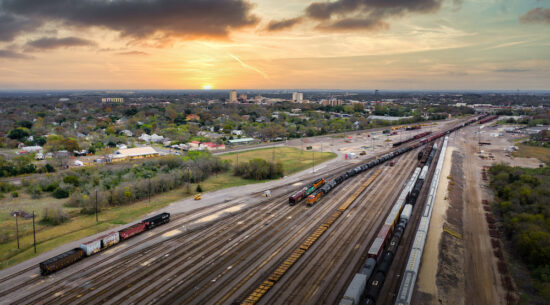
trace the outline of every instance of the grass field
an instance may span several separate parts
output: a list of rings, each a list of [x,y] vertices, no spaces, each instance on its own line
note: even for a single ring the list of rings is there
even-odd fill
[[[230,160],[234,165],[237,161],[237,155],[238,157],[238,162],[246,162],[254,158],[259,158],[269,160],[282,161],[285,175],[290,175],[296,172],[298,172],[313,166],[313,156],[316,165],[336,157],[336,153],[328,152],[319,153],[321,152],[305,151],[291,147],[275,147],[273,148],[266,148],[242,152],[236,153],[238,152],[224,154],[219,157],[224,160]]]
[[[38,222],[44,206],[53,202],[60,204],[66,203],[67,199],[58,200],[48,196],[38,199],[31,199],[23,190],[19,190],[19,198],[10,198],[10,194],[5,194],[5,198],[0,200],[0,237],[4,238],[0,244],[0,270],[34,257],[32,229],[32,220],[24,220],[19,217],[20,249],[17,249],[17,243],[15,239],[15,219],[8,214],[12,211],[20,209],[30,213],[34,210],[37,214],[36,222],[37,234],[37,254],[48,251],[66,243],[76,240],[140,219],[143,215],[162,208],[177,200],[183,199],[189,196],[186,186],[152,197],[150,203],[146,200],[123,206],[110,208],[102,211],[99,215],[99,221],[96,225],[95,215],[83,215],[79,213],[79,209],[65,207],[64,210],[72,216],[69,222],[56,226],[43,225]],[[312,151],[302,152],[298,149],[282,147],[275,150],[275,158],[283,162],[285,175],[291,174],[312,167]],[[230,172],[212,176],[200,183],[203,192],[213,191],[226,188],[254,183],[259,183],[267,181],[248,180],[233,176]],[[272,148],[248,151],[239,153],[239,162],[247,161],[253,158],[263,158],[270,161],[272,157]],[[315,152],[315,165],[337,156],[332,153],[323,153]],[[236,160],[236,153],[221,155],[221,159]],[[197,184],[189,186],[191,193],[195,193]]]
[[[550,164],[550,148],[531,146],[523,144],[517,144],[519,150],[513,153],[514,157],[536,158],[543,162],[547,164]]]

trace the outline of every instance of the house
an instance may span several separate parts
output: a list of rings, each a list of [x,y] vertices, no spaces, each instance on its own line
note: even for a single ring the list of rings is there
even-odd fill
[[[137,139],[147,142],[151,142],[156,143],[163,142],[163,140],[165,140],[163,136],[160,136],[156,134],[150,135],[144,133]]]
[[[239,136],[241,136],[245,133],[241,130],[233,130],[232,129],[231,134]]]
[[[189,114],[188,116],[187,114],[186,120],[189,121],[200,121],[200,116],[195,114]]]
[[[110,156],[113,162],[127,161],[131,160],[147,158],[160,156],[160,153],[150,146],[140,147],[124,149],[120,149]]]
[[[122,130],[120,133],[128,137],[132,137],[133,135],[133,133],[129,130]]]
[[[42,151],[42,147],[40,146],[24,146],[20,148],[22,149],[21,150],[25,152],[23,153],[36,153]]]
[[[225,149],[225,145],[223,144],[216,144],[211,142],[207,142],[205,143],[201,143],[200,145],[210,151],[223,150]]]
[[[193,141],[189,143],[189,145],[190,149],[197,148],[200,146],[200,142],[198,141]]]
[[[247,144],[254,143],[256,140],[252,138],[244,138],[240,139],[229,140],[230,145]]]

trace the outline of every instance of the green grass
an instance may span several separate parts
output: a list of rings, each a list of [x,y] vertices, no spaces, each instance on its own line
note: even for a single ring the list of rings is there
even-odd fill
[[[517,144],[519,150],[513,153],[514,157],[536,158],[542,162],[547,163],[545,164],[550,164],[550,148],[531,146],[523,144]]]
[[[276,161],[282,161],[283,165],[284,175],[290,175],[308,168],[312,167],[313,163],[313,154],[315,158],[315,164],[319,164],[336,157],[336,153],[328,152],[319,153],[321,152],[305,151],[291,147],[276,147],[274,148],[265,148],[236,153],[236,152],[221,155],[220,158],[224,160],[230,160],[234,165],[237,161],[237,154],[238,156],[238,162],[247,162],[254,158],[261,158],[269,161],[273,159]]]
[[[52,202],[64,204],[68,199],[55,199],[45,193],[41,199],[32,199],[23,190],[19,190],[19,198],[10,198],[10,194],[4,194],[6,198],[0,199],[0,232],[6,241],[0,244],[0,270],[34,257],[32,229],[32,220],[19,219],[20,241],[20,249],[17,249],[17,243],[15,239],[15,219],[8,214],[16,209],[31,213],[33,209],[37,215],[36,219],[37,237],[37,255],[55,248],[66,243],[86,237],[139,219],[146,214],[164,207],[175,201],[188,197],[195,193],[196,183],[189,187],[192,194],[188,194],[186,186],[152,197],[150,203],[146,200],[127,205],[102,210],[99,214],[99,223],[96,224],[95,215],[83,215],[79,213],[79,209],[64,207],[65,211],[71,215],[71,219],[66,223],[56,226],[43,225],[39,223],[41,213],[44,207]],[[282,160],[285,176],[311,167],[313,153],[309,151],[301,151],[295,148],[280,147],[275,149],[276,160]],[[249,180],[234,176],[229,172],[212,176],[200,183],[203,193],[231,187],[264,182],[268,180]],[[263,158],[270,161],[272,157],[272,148],[266,148],[239,153],[239,162],[247,161],[253,158]],[[323,153],[315,152],[315,165],[336,157],[336,154],[327,152]],[[221,159],[232,160],[236,159],[236,153],[221,155]]]

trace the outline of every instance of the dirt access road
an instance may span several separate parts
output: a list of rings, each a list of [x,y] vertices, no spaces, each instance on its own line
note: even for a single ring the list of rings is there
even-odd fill
[[[467,133],[465,137],[461,137],[457,140],[465,142],[465,152],[463,165],[463,169],[465,181],[464,190],[464,209],[463,220],[465,251],[464,263],[465,281],[465,304],[505,304],[504,296],[506,295],[499,280],[500,279],[496,265],[497,262],[493,254],[490,238],[481,202],[483,198],[488,198],[487,190],[481,188],[482,184],[481,173],[483,165],[480,158],[476,154],[478,147],[477,143]]]

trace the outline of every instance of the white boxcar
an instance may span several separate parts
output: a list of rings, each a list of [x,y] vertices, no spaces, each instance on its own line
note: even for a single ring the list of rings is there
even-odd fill
[[[104,249],[105,248],[111,246],[118,243],[120,239],[119,238],[119,233],[117,232],[111,232],[106,235],[102,237],[102,241]]]
[[[407,203],[404,207],[400,216],[400,219],[405,219],[403,220],[409,221],[410,217],[412,213],[412,205],[408,204]]]
[[[97,240],[90,241],[82,244],[80,247],[83,249],[87,256],[89,256],[100,251],[101,249],[101,239],[95,239]]]

